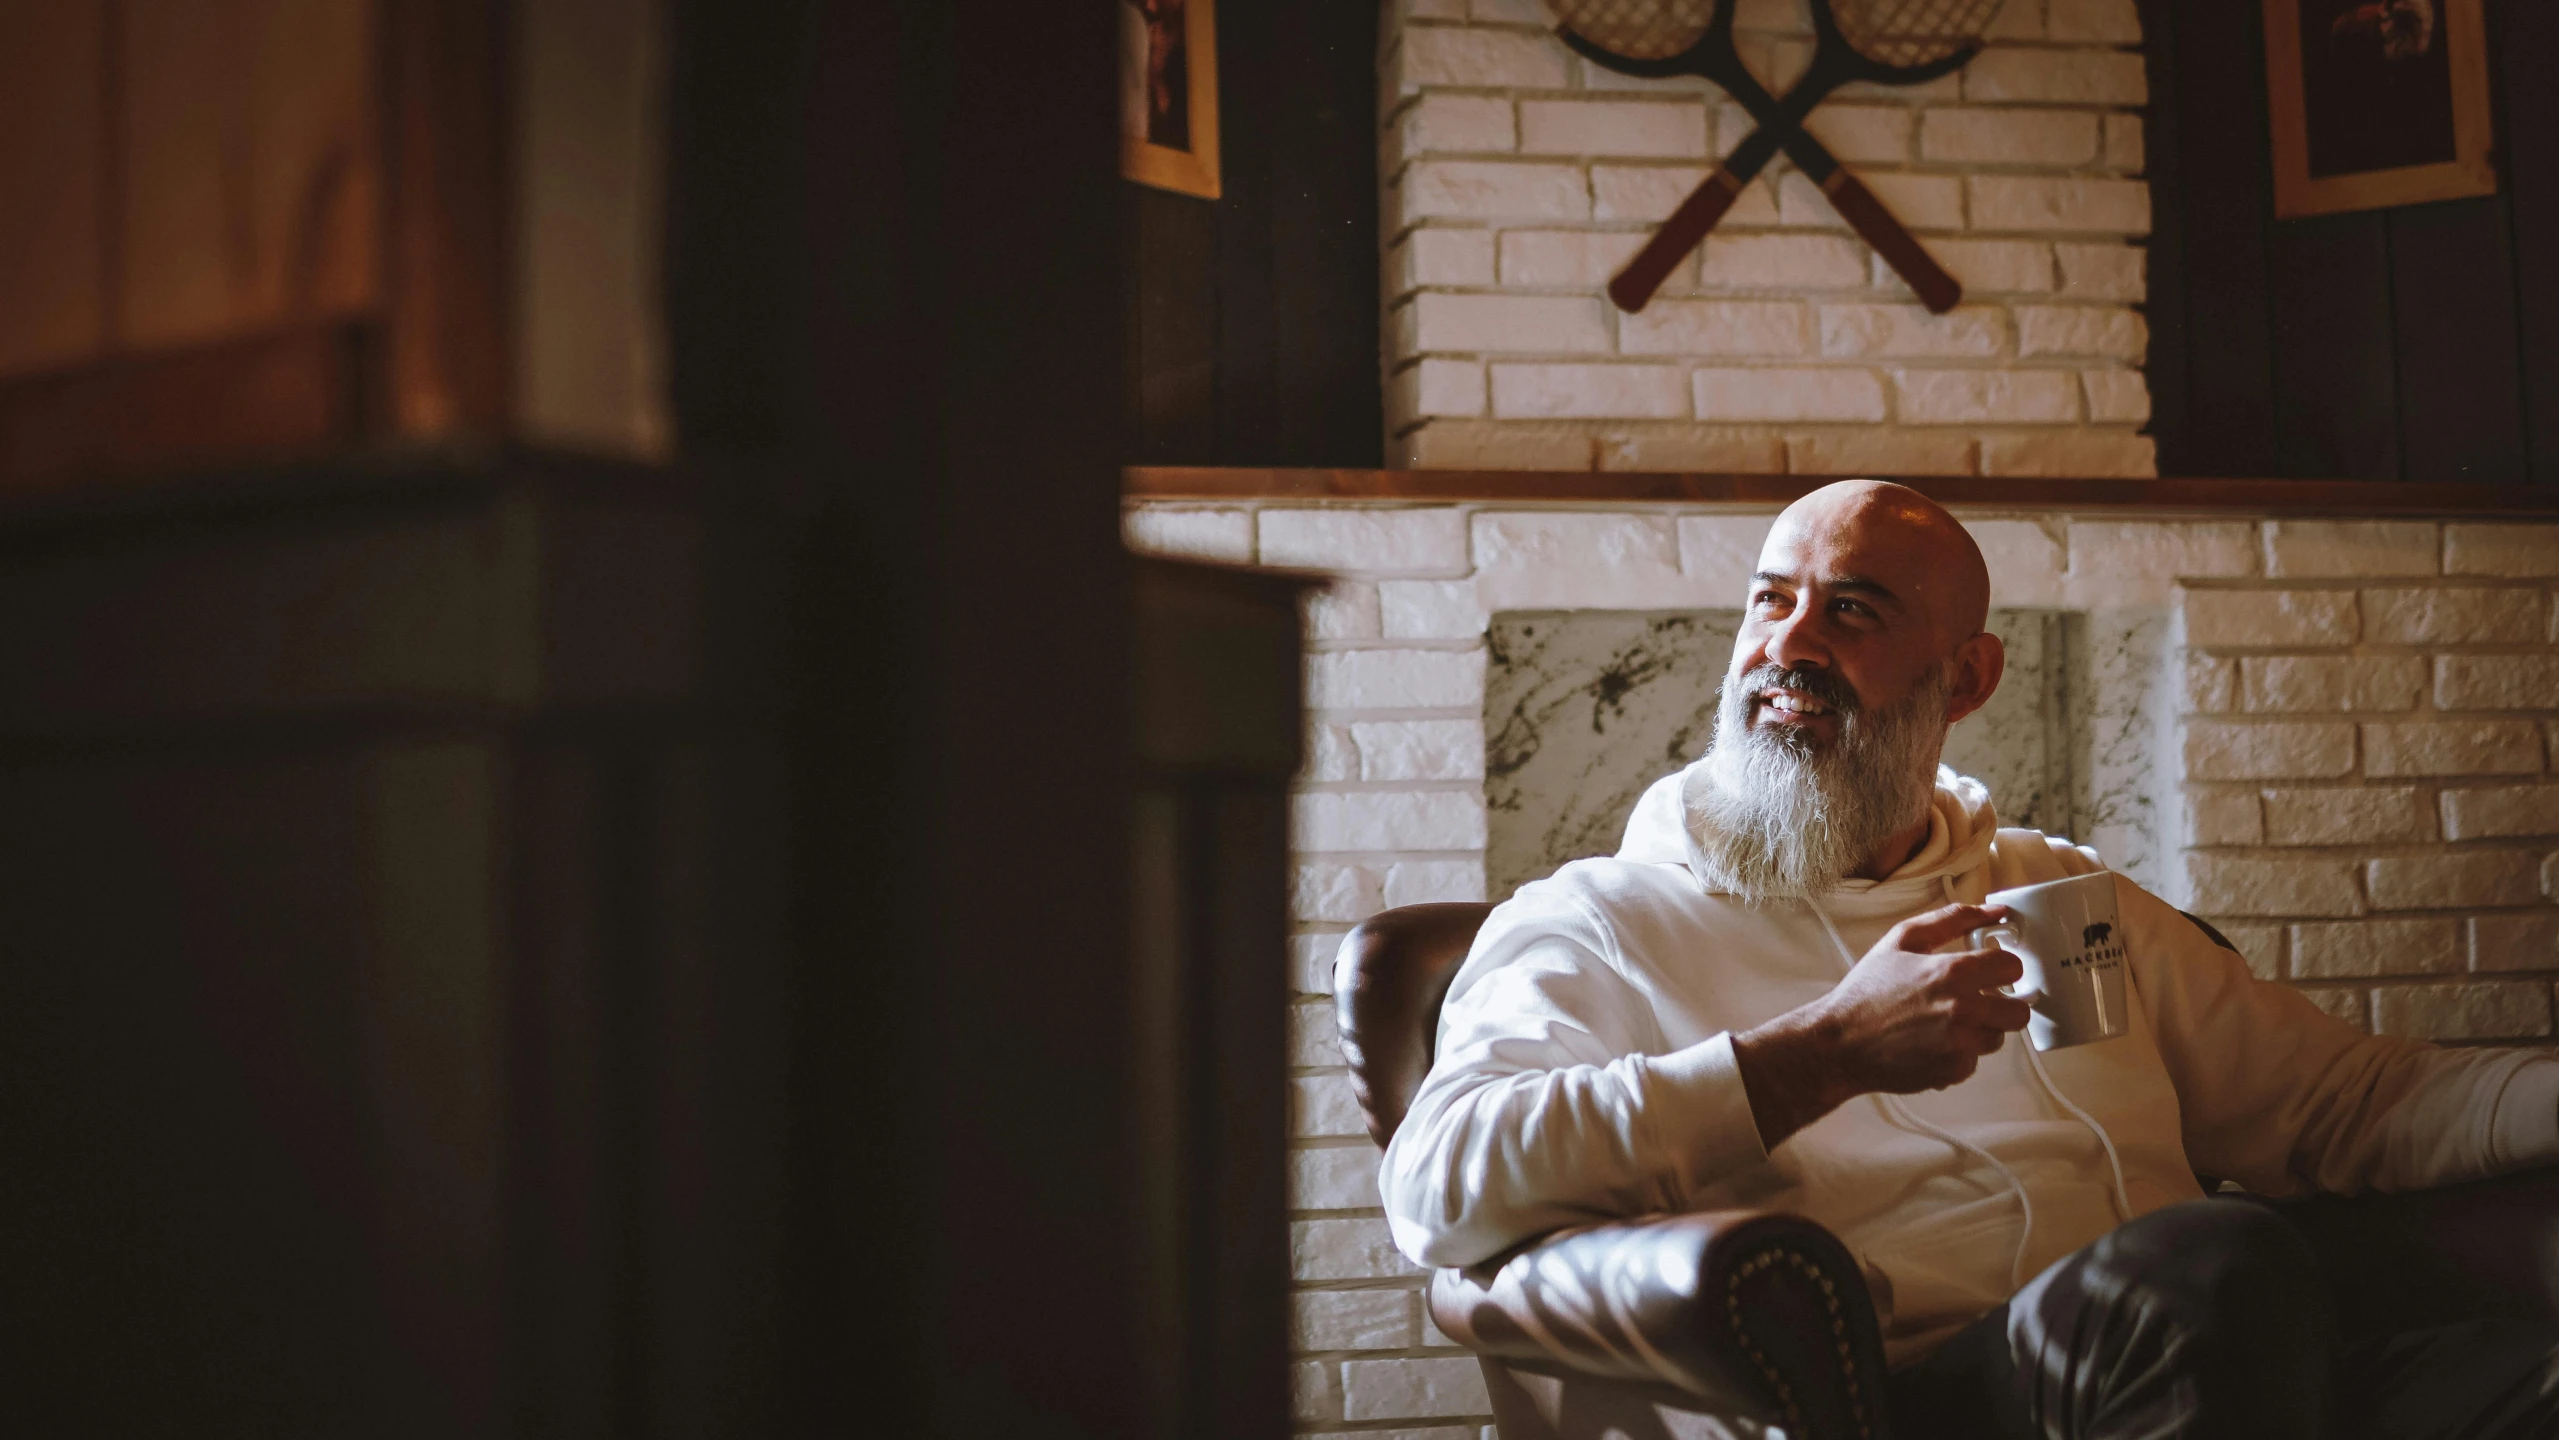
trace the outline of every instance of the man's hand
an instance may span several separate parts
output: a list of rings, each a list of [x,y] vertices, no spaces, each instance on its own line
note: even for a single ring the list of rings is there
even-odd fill
[[[2000,1049],[2008,1033],[2025,1028],[2032,1010],[2027,999],[1996,993],[2024,974],[2018,958],[1999,949],[1932,952],[2008,915],[2007,907],[1958,905],[1935,910],[1894,925],[1828,995],[1733,1038],[1736,1057],[1762,1138],[1769,1149],[1854,1096],[1876,1092],[1904,1094],[1945,1088],[1971,1077],[1982,1057]]]

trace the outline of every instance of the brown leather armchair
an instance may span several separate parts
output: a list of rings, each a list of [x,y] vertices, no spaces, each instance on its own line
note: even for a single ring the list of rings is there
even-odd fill
[[[1781,1424],[1790,1440],[1889,1440],[1892,1428],[1877,1315],[1857,1260],[1821,1225],[1783,1212],[1732,1210],[1644,1218],[1563,1230],[1475,1268],[1437,1272],[1428,1291],[1429,1311],[1440,1329],[1478,1354],[1503,1440],[1576,1440],[1615,1433],[1636,1440],[1707,1437]],[[2346,1337],[2486,1315],[2559,1320],[2559,1170],[2427,1192],[2313,1200],[2282,1207],[2311,1238],[2337,1290]],[[1383,1148],[1402,1121],[1432,1061],[1440,1005],[1490,907],[1479,903],[1405,906],[1378,914],[1346,936],[1336,961],[1335,992],[1341,1042],[1371,1137]]]
[[[1433,1321],[1480,1357],[1503,1440],[1555,1440],[1620,1431],[1633,1440],[1715,1432],[1698,1422],[1703,1414],[1783,1426],[1790,1440],[1890,1440],[1884,1361],[1875,1309],[1855,1258],[1824,1227],[1798,1216],[1736,1209],[1640,1219],[1565,1230],[1484,1265],[1436,1273],[1427,1298]],[[1401,1123],[1431,1063],[1441,1002],[1490,906],[1440,903],[1389,909],[1346,936],[1334,971],[1340,1038],[1370,1135],[1383,1148]]]

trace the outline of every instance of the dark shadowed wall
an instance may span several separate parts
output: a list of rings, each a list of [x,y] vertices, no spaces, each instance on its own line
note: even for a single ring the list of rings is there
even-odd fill
[[[0,1111],[13,1223],[0,1232],[12,1324],[0,1435],[443,1436],[1154,1436],[1138,1342],[1130,1016],[1131,591],[1118,522],[1125,405],[1111,24],[1095,7],[676,3],[669,5],[666,305],[681,452],[670,466],[609,465],[504,445],[496,432],[437,449],[327,450],[298,465],[0,491],[0,916]],[[385,58],[424,68],[508,9],[496,0],[398,0]],[[486,47],[434,76],[476,122],[499,114]],[[427,285],[420,334],[442,343],[478,317]]]
[[[2487,0],[2502,192],[2494,197],[2278,222],[2273,217],[2260,7],[2223,0],[2142,0],[2152,82],[2148,150],[2153,186],[2150,376],[2161,474],[2559,483],[2559,96],[2542,69],[2559,48],[2559,12],[2534,0]]]
[[[1214,202],[1122,182],[1123,253],[1136,281],[1128,288],[1134,408],[1132,460],[1137,463],[1374,466],[1382,453],[1374,66],[1378,29],[1376,0],[1222,0],[1217,9],[1223,196]]]

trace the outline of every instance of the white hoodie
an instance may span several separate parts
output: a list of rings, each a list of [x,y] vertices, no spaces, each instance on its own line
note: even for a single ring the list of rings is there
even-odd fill
[[[1885,1278],[1887,1352],[1904,1364],[2013,1293],[2019,1282],[2135,1215],[2199,1197],[2197,1170],[2269,1195],[2421,1188],[2559,1160],[2559,1056],[2512,1050],[2446,1049],[2358,1032],[2285,987],[2255,981],[2242,961],[2161,900],[2117,877],[2131,972],[2132,1024],[2126,1037],[2033,1056],[2019,1035],[1960,1086],[1893,1100],[1862,1096],[1767,1151],[1760,1140],[1729,1037],[1822,996],[1895,922],[1958,900],[2104,868],[2092,853],[2029,829],[1999,829],[1983,786],[1941,768],[1926,842],[1886,881],[1849,880],[1818,900],[1751,904],[1703,889],[1688,867],[1679,773],[1654,784],[1636,807],[1618,856],[1571,863],[1493,910],[1444,1002],[1435,1064],[1386,1153],[1380,1181],[1396,1244],[1424,1266],[1473,1265],[1548,1231],[1605,1218],[1732,1207],[1778,1208],[1819,1220]],[[2100,1129],[2120,1158],[2123,1209]]]

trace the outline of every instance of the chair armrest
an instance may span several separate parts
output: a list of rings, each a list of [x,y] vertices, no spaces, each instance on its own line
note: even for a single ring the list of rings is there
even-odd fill
[[[1377,913],[1345,935],[1336,955],[1335,977],[1338,1038],[1370,1136],[1382,1150],[1402,1122],[1432,1064],[1440,1006],[1491,906],[1479,903],[1445,902],[1402,906]]]
[[[2559,1320],[2559,1169],[2546,1169],[2430,1190],[2348,1197],[2324,1196],[2278,1204],[2310,1240],[2338,1298],[2340,1325],[2349,1337],[2492,1316],[2537,1321]]]
[[[1643,1386],[1691,1407],[1785,1424],[1789,1435],[1889,1437],[1886,1369],[1875,1308],[1857,1261],[1826,1229],[1800,1216],[1736,1209],[1612,1223],[1558,1233],[1481,1267],[1438,1272],[1429,1295],[1430,1314],[1442,1331],[1481,1355],[1540,1373]]]

